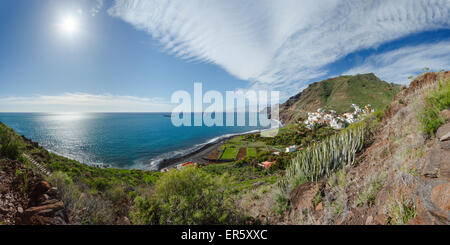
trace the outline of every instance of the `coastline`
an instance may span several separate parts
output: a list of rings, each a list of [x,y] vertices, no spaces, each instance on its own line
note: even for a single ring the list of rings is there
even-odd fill
[[[175,167],[179,164],[187,162],[194,162],[202,164],[208,164],[208,162],[202,158],[207,155],[212,151],[216,149],[232,138],[237,136],[258,133],[262,132],[264,130],[258,130],[252,131],[242,133],[238,133],[231,135],[226,135],[222,136],[217,140],[212,142],[206,143],[198,149],[194,150],[190,152],[177,157],[170,158],[166,158],[160,161],[157,167],[157,172],[165,168],[169,169]]]
[[[165,153],[156,158],[152,159],[145,164],[144,162],[128,167],[123,167],[115,166],[109,163],[84,161],[75,156],[62,153],[45,147],[48,152],[73,160],[77,161],[86,165],[102,168],[121,169],[132,169],[157,172],[167,168],[173,168],[182,163],[189,162],[195,162],[201,164],[209,164],[210,162],[204,159],[208,155],[229,140],[237,136],[261,133],[279,127],[283,127],[283,124],[277,120],[271,119],[276,122],[276,126],[269,128],[263,128],[255,130],[241,132],[229,134],[224,134],[210,139],[202,143],[196,144],[186,148],[175,151]],[[23,135],[20,135],[26,140],[41,146],[40,143],[31,140]]]
[[[208,161],[204,160],[203,157],[208,155],[212,151],[216,149],[222,145],[227,141],[237,136],[246,135],[265,132],[274,129],[272,128],[268,128],[266,129],[256,130],[240,133],[229,135],[223,135],[216,138],[220,138],[215,141],[206,143],[198,149],[192,151],[177,157],[170,158],[166,158],[157,163],[157,171],[161,171],[163,169],[168,169],[173,168],[180,164],[187,162],[194,162],[202,164],[208,164]],[[270,119],[277,122],[278,128],[282,128],[284,125],[279,121],[274,119]],[[209,140],[211,141],[215,139]]]

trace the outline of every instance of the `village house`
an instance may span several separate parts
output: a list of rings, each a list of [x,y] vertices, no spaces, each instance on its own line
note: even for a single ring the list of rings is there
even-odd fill
[[[345,124],[352,124],[359,121],[360,116],[363,115],[368,114],[374,111],[370,104],[365,106],[365,109],[361,109],[357,104],[351,104],[355,111],[345,113],[337,116],[337,112],[331,109],[328,113],[320,107],[316,112],[308,112],[308,118],[303,122],[307,128],[311,129],[318,125],[327,125],[335,129],[341,129],[345,128]]]
[[[297,146],[295,145],[291,145],[293,146],[286,147],[286,153],[296,152],[297,150]]]
[[[179,164],[175,167],[179,170],[180,170],[185,167],[188,166],[197,166],[197,163],[193,162],[184,162],[186,163]]]
[[[276,165],[276,161],[271,162],[267,161],[260,163],[257,165],[266,169],[266,170],[270,168],[270,166],[274,165],[275,163]]]

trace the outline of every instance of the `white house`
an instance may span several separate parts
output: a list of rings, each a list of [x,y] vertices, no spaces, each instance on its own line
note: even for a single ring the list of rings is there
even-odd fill
[[[337,119],[336,118],[333,118],[332,120],[331,118],[330,125],[333,129],[342,129],[346,126],[344,124]]]
[[[295,152],[297,148],[297,146],[295,145],[287,147],[286,148],[286,153],[288,153]]]

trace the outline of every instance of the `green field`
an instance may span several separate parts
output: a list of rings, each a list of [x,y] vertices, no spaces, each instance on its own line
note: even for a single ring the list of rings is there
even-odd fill
[[[256,157],[257,153],[256,149],[254,148],[247,148],[246,156],[249,157]]]
[[[225,148],[225,150],[223,154],[222,155],[221,159],[229,160],[230,159],[234,159],[236,158],[239,151],[239,148]]]

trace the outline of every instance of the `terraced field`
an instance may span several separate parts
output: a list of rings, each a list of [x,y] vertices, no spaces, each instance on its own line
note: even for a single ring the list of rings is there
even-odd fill
[[[256,148],[247,148],[247,157],[256,157],[257,153]]]
[[[222,155],[221,159],[225,160],[236,159],[237,155],[239,151],[239,148],[233,148],[227,147],[229,148],[225,148],[225,150],[223,154]]]

